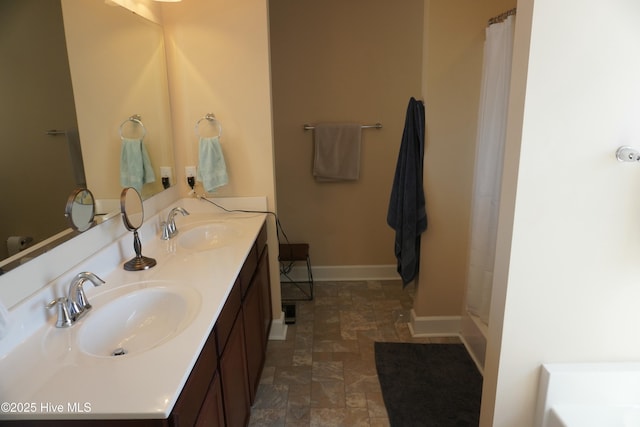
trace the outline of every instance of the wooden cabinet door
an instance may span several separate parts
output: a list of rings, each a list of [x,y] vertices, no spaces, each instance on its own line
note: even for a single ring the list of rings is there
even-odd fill
[[[248,290],[243,303],[242,311],[245,327],[245,344],[247,351],[247,362],[248,380],[251,404],[253,404],[260,378],[265,356],[265,350],[263,336],[263,330],[262,309],[260,289],[254,278]]]
[[[266,347],[269,336],[272,319],[272,307],[271,290],[269,265],[268,248],[265,248],[260,258],[254,278],[257,286],[260,290],[262,325],[262,337],[264,345],[264,349],[266,352]]]
[[[227,427],[245,427],[248,423],[250,411],[245,341],[244,340],[244,323],[242,315],[238,315],[231,331],[223,353],[220,358],[220,377],[223,394],[223,398],[225,417]]]
[[[208,391],[201,409],[195,424],[195,427],[225,427],[223,401],[222,393],[219,375],[216,373]]]
[[[194,426],[205,401],[206,397],[210,390],[212,379],[217,376],[215,372],[218,364],[218,357],[216,349],[216,341],[215,332],[212,332],[206,342],[170,415],[169,422],[172,427],[190,427]]]

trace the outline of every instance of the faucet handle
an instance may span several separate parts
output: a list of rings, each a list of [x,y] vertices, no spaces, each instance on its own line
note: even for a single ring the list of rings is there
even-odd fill
[[[57,316],[56,327],[59,328],[67,327],[71,326],[73,322],[69,313],[68,306],[68,298],[64,297],[60,297],[53,300],[46,305],[46,308],[50,309],[57,306]]]

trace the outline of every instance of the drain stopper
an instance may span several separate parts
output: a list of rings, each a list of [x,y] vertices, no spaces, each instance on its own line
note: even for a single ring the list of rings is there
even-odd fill
[[[116,348],[112,353],[112,356],[119,356],[124,355],[128,352],[123,348],[119,347],[120,348]]]

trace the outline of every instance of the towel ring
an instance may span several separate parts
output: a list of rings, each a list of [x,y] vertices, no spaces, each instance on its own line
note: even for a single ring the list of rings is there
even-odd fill
[[[141,120],[141,116],[138,114],[136,114],[131,116],[121,123],[119,127],[119,135],[121,139],[125,139],[124,135],[123,134],[123,129],[126,124],[131,122],[140,126],[142,130],[142,135],[141,140],[142,138],[143,140],[146,135],[146,129],[144,125]]]
[[[200,124],[203,120],[207,120],[210,124],[216,126],[218,131],[218,132],[217,136],[220,137],[222,133],[222,127],[220,122],[218,121],[213,113],[207,113],[206,115],[198,120],[197,121],[194,128],[195,132],[198,137],[202,137],[201,136],[199,129]]]

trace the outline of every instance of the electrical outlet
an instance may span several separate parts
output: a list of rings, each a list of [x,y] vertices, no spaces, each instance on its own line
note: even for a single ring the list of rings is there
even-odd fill
[[[160,168],[161,179],[164,190],[165,189],[169,188],[171,185],[172,167],[162,166]]]
[[[187,166],[186,168],[185,166],[185,171],[187,184],[191,189],[190,195],[191,194],[195,194],[194,190],[196,182],[195,183],[196,177],[196,167],[194,166]]]

